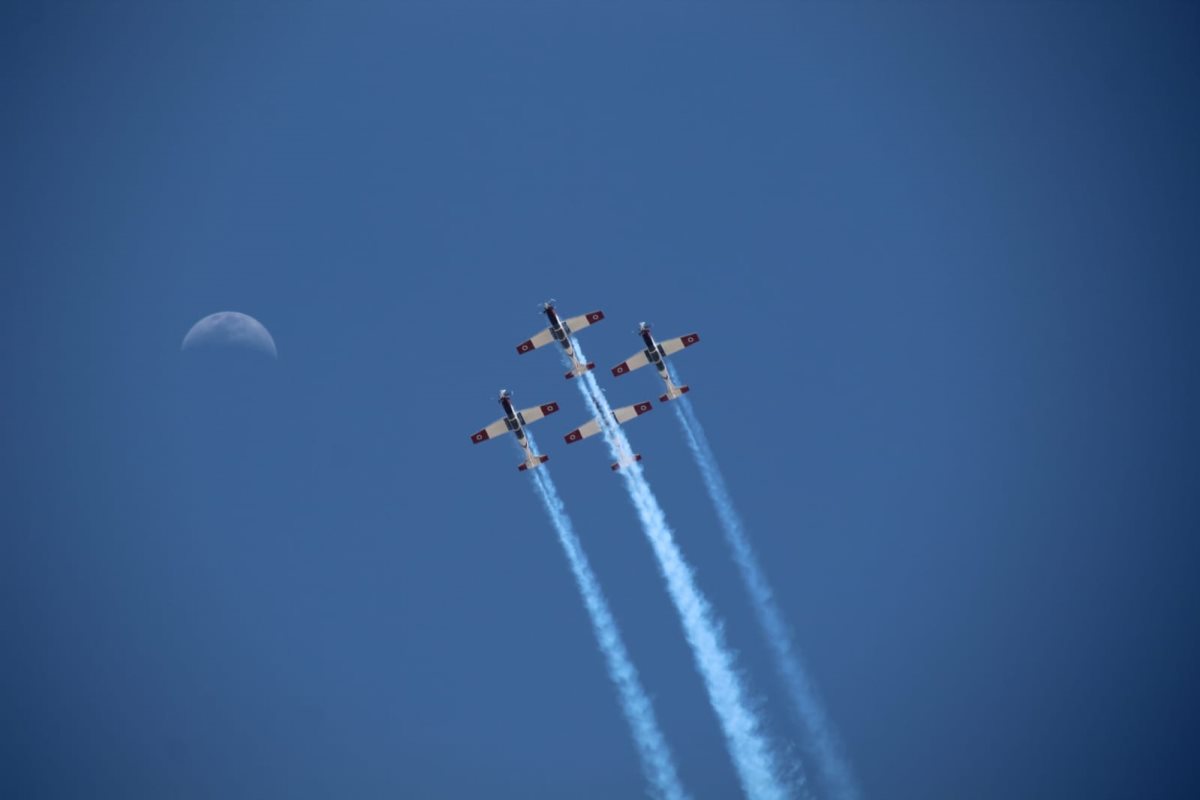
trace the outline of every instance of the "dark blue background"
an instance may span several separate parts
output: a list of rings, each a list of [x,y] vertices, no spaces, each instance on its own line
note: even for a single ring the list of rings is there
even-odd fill
[[[587,415],[553,354],[515,355],[514,346],[540,328],[535,303],[554,295],[567,315],[603,307],[609,318],[581,338],[603,370],[635,351],[639,319],[666,336],[699,330],[704,341],[676,360],[868,798],[1195,797],[1200,791],[1197,724],[1197,349],[1199,12],[1194,4],[405,4],[85,3],[8,5],[0,24],[3,135],[2,291],[0,793],[8,797],[638,797],[644,791],[637,761],[563,558],[509,443],[470,446],[468,434],[499,416],[493,393],[506,385],[522,406],[557,399],[564,411],[535,428],[690,787],[699,799],[733,797],[737,782],[647,546],[599,442],[564,448],[559,437]],[[628,429],[783,749],[799,740],[673,415],[660,408]],[[181,337],[200,316],[225,308],[256,315],[277,338],[278,362],[239,353],[179,353]],[[606,385],[615,404],[657,396],[654,377],[642,372]]]

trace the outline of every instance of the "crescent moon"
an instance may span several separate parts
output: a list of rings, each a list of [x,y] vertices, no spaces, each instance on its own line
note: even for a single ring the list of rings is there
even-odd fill
[[[273,358],[278,357],[275,343],[267,328],[255,318],[240,312],[232,311],[223,311],[208,315],[194,324],[182,340],[181,351],[208,346],[232,346],[249,348],[269,355]]]

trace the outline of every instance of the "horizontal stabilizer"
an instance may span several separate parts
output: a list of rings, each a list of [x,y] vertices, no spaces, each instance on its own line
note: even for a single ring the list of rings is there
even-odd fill
[[[690,387],[687,385],[683,385],[678,387],[671,386],[668,391],[668,393],[660,396],[660,402],[665,403],[672,399],[675,399],[690,391]]]
[[[522,472],[539,466],[549,460],[549,455],[539,455],[534,458],[538,459],[532,462],[524,462],[518,465],[518,470]]]
[[[585,372],[590,371],[595,368],[595,362],[590,362],[585,365],[582,365],[582,370],[577,370],[574,368],[564,374],[564,378],[568,380],[581,375]]]

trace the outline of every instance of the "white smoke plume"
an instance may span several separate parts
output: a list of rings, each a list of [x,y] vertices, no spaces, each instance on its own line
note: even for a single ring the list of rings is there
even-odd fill
[[[632,463],[621,468],[620,473],[644,532],[656,556],[670,596],[678,613],[697,668],[706,687],[710,702],[717,716],[744,792],[753,800],[775,800],[789,796],[789,787],[779,778],[773,752],[763,731],[763,727],[735,665],[734,655],[725,642],[722,629],[708,602],[695,583],[692,572],[675,541],[663,511],[645,477],[640,464]],[[627,461],[634,452],[622,430],[614,423],[609,405],[592,373],[587,371],[579,380],[580,392],[602,425],[605,440],[615,461]],[[587,362],[577,343],[573,342],[579,361]]]
[[[858,800],[860,792],[850,766],[842,751],[835,731],[802,662],[789,630],[775,601],[770,584],[756,557],[741,519],[730,497],[724,478],[688,398],[682,397],[672,402],[692,455],[695,460],[752,603],[758,621],[768,642],[776,668],[805,734],[805,747],[819,774],[821,784],[830,797],[839,800]]]
[[[681,784],[670,750],[660,729],[651,704],[623,642],[617,625],[547,468],[543,465],[532,471],[535,489],[554,527],[575,579],[591,622],[594,634],[605,660],[609,676],[616,688],[622,710],[631,730],[644,774],[654,797],[664,800],[687,800],[688,796]]]

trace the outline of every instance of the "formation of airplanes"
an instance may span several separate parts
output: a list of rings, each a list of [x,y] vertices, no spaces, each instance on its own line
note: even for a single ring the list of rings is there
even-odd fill
[[[499,401],[504,411],[503,417],[471,435],[472,442],[477,444],[510,433],[515,435],[524,452],[525,459],[517,468],[522,471],[536,468],[548,460],[548,455],[535,453],[525,432],[525,427],[559,410],[558,403],[552,402],[516,411],[509,390],[500,390]],[[519,356],[557,341],[563,349],[572,368],[563,377],[569,380],[578,377],[595,368],[595,362],[581,363],[571,341],[571,336],[605,318],[600,310],[561,320],[551,300],[541,305],[550,325],[516,347]],[[638,330],[645,347],[610,370],[615,378],[653,363],[667,391],[658,399],[664,403],[679,397],[690,390],[687,385],[677,386],[672,380],[665,364],[666,358],[698,342],[701,337],[696,333],[656,342],[647,323],[642,322]],[[644,401],[612,410],[612,415],[616,425],[624,424],[652,410],[651,401]],[[563,438],[568,445],[599,434],[603,429],[600,419],[592,419],[566,434]],[[610,468],[617,470],[643,459],[640,454],[622,452]]]

